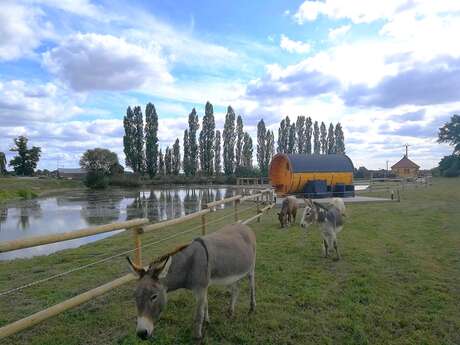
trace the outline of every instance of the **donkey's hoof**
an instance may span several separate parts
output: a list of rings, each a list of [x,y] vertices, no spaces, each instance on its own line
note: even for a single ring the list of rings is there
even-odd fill
[[[340,261],[340,257],[335,257],[334,256],[333,261],[338,262],[336,261]]]

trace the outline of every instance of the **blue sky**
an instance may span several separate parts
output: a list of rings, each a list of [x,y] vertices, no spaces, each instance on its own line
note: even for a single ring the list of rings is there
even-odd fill
[[[213,102],[218,129],[222,129],[225,109],[230,104],[243,116],[246,130],[255,138],[256,123],[262,118],[275,132],[282,117],[307,115],[318,121],[341,122],[344,128],[347,152],[357,166],[364,165],[370,168],[384,168],[388,159],[391,165],[401,158],[406,143],[410,144],[410,157],[424,168],[434,167],[441,157],[452,152],[450,147],[436,143],[437,130],[452,114],[460,112],[460,3],[455,1],[401,0],[374,2],[361,0],[287,1],[162,1],[8,0],[0,2],[0,151],[7,151],[16,136],[26,134],[31,144],[42,147],[43,153],[39,168],[55,169],[58,160],[61,167],[77,167],[79,158],[87,148],[104,147],[114,150],[124,160],[122,144],[122,119],[128,105],[144,105],[149,101],[154,103],[160,118],[161,147],[172,144],[176,137],[182,138],[189,112],[196,106],[201,119],[206,101]]]

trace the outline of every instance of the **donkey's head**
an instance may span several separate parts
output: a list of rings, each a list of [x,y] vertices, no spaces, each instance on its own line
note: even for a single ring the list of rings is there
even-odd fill
[[[161,314],[167,303],[167,292],[165,287],[160,281],[167,273],[171,260],[171,256],[161,263],[152,263],[147,270],[134,264],[128,257],[128,261],[131,269],[139,278],[136,289],[135,295],[137,311],[137,334],[140,338],[145,339],[149,337],[153,334],[155,324],[159,319]]]
[[[315,203],[310,199],[304,199],[305,205],[305,206],[302,217],[301,218],[300,226],[306,230],[309,226],[310,225],[316,221],[317,213],[317,208]]]
[[[285,228],[283,227],[287,226],[288,219],[288,215],[286,211],[282,209],[278,214],[278,216],[280,223],[281,228]]]

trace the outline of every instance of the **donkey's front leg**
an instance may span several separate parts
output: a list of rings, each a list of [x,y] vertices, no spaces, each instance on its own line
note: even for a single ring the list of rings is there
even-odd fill
[[[337,241],[335,238],[333,243],[334,247],[334,248],[336,252],[336,256],[337,255],[335,259],[336,261],[340,260],[340,256],[338,248]]]
[[[327,258],[328,256],[328,245],[326,239],[323,239],[323,243],[324,257]]]
[[[194,324],[193,337],[197,339],[201,339],[203,335],[202,331],[203,329],[203,323],[206,311],[207,299],[207,288],[205,288],[194,291],[197,302],[195,314]]]

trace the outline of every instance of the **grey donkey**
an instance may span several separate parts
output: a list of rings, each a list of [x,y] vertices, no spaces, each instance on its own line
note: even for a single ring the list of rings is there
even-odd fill
[[[338,207],[334,204],[329,208],[326,207],[319,203],[315,202],[310,199],[305,199],[305,208],[302,216],[300,225],[307,231],[308,227],[313,223],[317,223],[320,227],[320,231],[323,239],[324,254],[327,258],[329,253],[329,248],[335,247],[336,255],[336,260],[340,259],[337,241],[337,234],[342,230],[344,222],[343,223],[343,218],[345,210]]]
[[[189,244],[181,247],[172,252],[157,259],[146,269],[137,266],[128,259],[131,268],[139,277],[135,294],[137,310],[137,334],[140,338],[145,339],[153,335],[155,325],[167,303],[167,293],[180,289],[187,289],[193,291],[197,302],[194,321],[193,332],[194,339],[202,339],[204,321],[209,322],[208,307],[208,286],[213,285],[227,285],[231,287],[230,315],[233,316],[239,290],[238,284],[246,275],[249,279],[250,295],[250,312],[254,311],[256,306],[255,291],[256,238],[254,233],[248,226],[241,224],[228,225],[216,232],[196,239]]]

